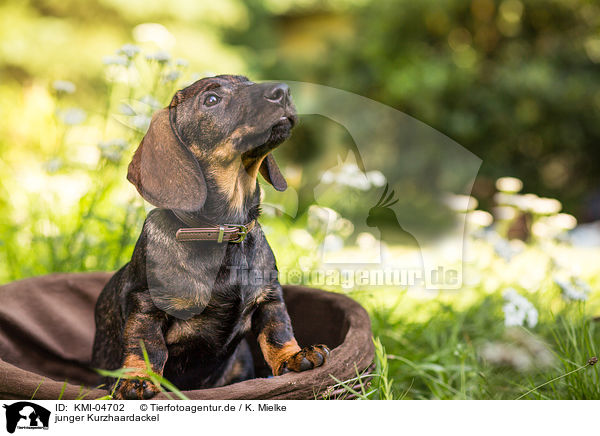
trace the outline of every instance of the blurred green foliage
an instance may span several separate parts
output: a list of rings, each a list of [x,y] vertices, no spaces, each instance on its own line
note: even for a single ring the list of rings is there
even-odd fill
[[[584,204],[589,194],[598,194],[600,174],[595,167],[600,158],[598,117],[600,113],[600,6],[595,1],[579,0],[500,0],[382,0],[356,2],[281,2],[287,6],[273,7],[272,2],[250,2],[249,13],[250,26],[244,30],[234,28],[227,32],[230,42],[251,48],[250,67],[265,76],[316,82],[364,95],[408,113],[451,137],[483,159],[479,182],[475,188],[476,197],[489,197],[494,185],[490,181],[505,174],[524,179],[528,191],[560,198],[569,211],[583,218],[600,218],[599,214]],[[400,157],[403,151],[389,151]]]
[[[77,83],[80,90],[78,101],[91,110],[99,110],[93,105],[104,90],[101,56],[133,38],[132,31],[141,22],[163,23],[170,35],[165,42],[176,56],[188,58],[192,71],[245,73],[256,79],[285,79],[319,83],[364,95],[399,109],[441,131],[481,157],[484,161],[474,193],[489,207],[495,178],[509,174],[524,179],[527,191],[559,198],[570,212],[583,219],[600,218],[598,210],[600,175],[595,167],[600,158],[599,140],[600,84],[597,80],[600,60],[600,5],[590,0],[442,0],[409,1],[405,0],[271,0],[181,1],[53,0],[5,0],[0,7],[0,94],[5,110],[7,102],[18,102],[24,87],[65,78]],[[324,130],[340,130],[334,123],[309,124],[301,135],[305,159],[314,158],[325,137],[331,142],[351,142],[348,136],[325,134]],[[298,155],[290,148],[280,153],[298,161]],[[2,119],[2,133],[6,134],[11,119]],[[390,155],[401,156],[402,150],[389,150]]]

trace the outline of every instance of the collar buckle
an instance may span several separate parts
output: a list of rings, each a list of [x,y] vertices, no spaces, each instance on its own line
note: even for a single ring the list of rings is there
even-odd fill
[[[249,232],[249,228],[245,225],[237,224],[224,224],[225,227],[236,229],[238,233],[238,237],[239,238],[230,240],[227,242],[236,243],[240,243],[245,240],[246,237]]]

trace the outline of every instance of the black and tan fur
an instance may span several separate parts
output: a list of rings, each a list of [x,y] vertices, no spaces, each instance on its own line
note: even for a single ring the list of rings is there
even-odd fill
[[[288,137],[297,119],[287,86],[282,84],[256,84],[241,76],[218,76],[203,79],[176,93],[169,107],[157,112],[129,167],[128,177],[145,199],[157,207],[148,214],[131,260],[113,276],[102,292],[96,306],[96,335],[93,350],[93,367],[105,369],[132,368],[135,374],[143,376],[145,369],[140,340],[144,343],[153,371],[162,375],[183,390],[221,386],[253,377],[253,362],[245,336],[249,331],[255,334],[264,357],[276,376],[288,371],[303,371],[324,364],[329,352],[323,344],[302,348],[296,342],[282,296],[274,257],[259,224],[242,243],[176,242],[176,230],[185,226],[172,211],[209,223],[246,223],[259,217],[260,194],[257,179],[258,172],[278,190],[285,190],[286,184],[270,152]],[[116,398],[149,398],[156,394],[157,386],[140,379],[126,379],[116,387]],[[242,280],[246,275],[232,273],[238,266],[262,280]]]

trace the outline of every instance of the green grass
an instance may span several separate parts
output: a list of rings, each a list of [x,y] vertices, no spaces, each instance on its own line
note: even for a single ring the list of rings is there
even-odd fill
[[[377,368],[373,383],[377,390],[369,399],[551,399],[600,399],[599,366],[591,363],[591,358],[599,355],[600,332],[596,321],[586,314],[584,305],[566,306],[560,312],[537,325],[535,331],[555,357],[554,364],[549,367],[535,364],[528,371],[520,371],[509,366],[494,366],[481,358],[481,346],[491,341],[507,341],[501,317],[494,316],[502,302],[492,297],[487,297],[465,310],[456,310],[445,304],[435,303],[429,319],[423,322],[413,322],[409,313],[392,318],[393,307],[371,309],[376,346],[376,358]],[[533,335],[533,331],[520,327],[528,335]]]

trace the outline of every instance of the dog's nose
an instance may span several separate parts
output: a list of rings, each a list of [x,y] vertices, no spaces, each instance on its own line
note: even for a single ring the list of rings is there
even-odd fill
[[[282,83],[278,83],[266,90],[265,95],[264,95],[266,99],[274,103],[282,104],[286,102],[289,96],[290,92],[288,85]]]

